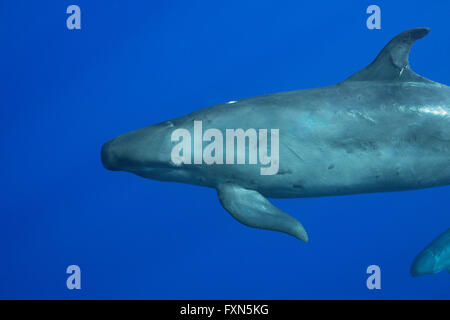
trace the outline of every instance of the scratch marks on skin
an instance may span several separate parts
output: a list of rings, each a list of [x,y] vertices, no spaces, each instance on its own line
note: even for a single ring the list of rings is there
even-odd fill
[[[288,147],[289,151],[291,151],[293,155],[297,157],[300,161],[304,161],[304,160],[292,147],[285,143],[283,143],[286,147],[287,149]]]
[[[280,169],[278,173],[278,175],[289,175],[293,173],[292,170],[287,169],[289,170]]]
[[[422,107],[418,108],[419,112],[427,113],[431,113],[431,114],[445,117],[450,115],[449,112],[440,106],[434,107],[424,106],[426,107]]]
[[[339,141],[335,141],[330,145],[334,148],[345,150],[346,153],[349,154],[357,152],[375,152],[379,153],[379,148],[376,141],[368,141],[356,138],[350,138],[348,139],[344,139]]]
[[[352,110],[354,109],[348,111],[348,113],[349,115],[355,118],[361,118],[366,120],[370,122],[375,124],[376,122],[375,120],[368,115],[356,110]]]
[[[431,114],[437,116],[446,117],[450,116],[450,112],[441,106],[419,106],[407,107],[403,105],[399,107],[399,110],[403,112],[416,112],[420,113]]]

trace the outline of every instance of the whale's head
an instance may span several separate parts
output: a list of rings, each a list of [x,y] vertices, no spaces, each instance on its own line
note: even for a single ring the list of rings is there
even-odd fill
[[[128,171],[147,178],[161,180],[173,180],[175,174],[179,174],[180,170],[171,160],[171,143],[170,137],[173,130],[173,124],[170,120],[162,123],[146,127],[123,134],[106,142],[102,147],[101,152],[101,159],[104,167],[109,170],[116,171]]]
[[[438,267],[435,255],[434,256],[433,252],[428,249],[427,249],[423,251],[416,257],[411,266],[410,272],[413,277],[415,277],[428,274],[433,274],[439,271],[437,268]]]

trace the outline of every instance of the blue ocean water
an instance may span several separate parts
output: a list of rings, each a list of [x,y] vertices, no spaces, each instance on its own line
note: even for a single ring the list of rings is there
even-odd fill
[[[310,242],[306,244],[284,234],[248,228],[235,221],[221,206],[214,190],[187,185],[146,180],[131,174],[106,171],[100,161],[100,148],[104,142],[124,132],[177,117],[210,105],[263,94],[330,85],[338,82],[370,63],[387,42],[398,33],[412,27],[429,26],[432,32],[414,45],[410,58],[412,68],[418,73],[441,83],[450,84],[450,29],[448,23],[449,2],[444,0],[422,1],[198,1],[45,1],[1,0],[0,7],[1,178],[0,225],[0,299],[79,299],[450,299],[450,277],[447,272],[412,279],[408,269],[416,254],[433,239],[450,226],[448,203],[450,187],[407,192],[308,199],[272,200],[276,205],[301,220],[310,235]],[[66,26],[66,7],[72,4],[81,7],[82,30],[68,30]],[[66,268],[74,263],[82,269],[82,290],[68,290]],[[368,30],[366,9],[371,3],[381,7],[381,30]],[[381,267],[381,290],[368,290],[366,267],[375,264]]]

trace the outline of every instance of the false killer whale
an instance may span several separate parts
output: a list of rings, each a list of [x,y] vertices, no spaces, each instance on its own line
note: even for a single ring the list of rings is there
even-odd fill
[[[413,277],[429,274],[434,274],[446,270],[450,273],[450,228],[435,239],[424,249],[417,255],[413,262],[411,266],[410,272]]]
[[[426,28],[414,28],[399,34],[389,42],[370,65],[337,84],[327,87],[278,93],[239,100],[208,107],[179,118],[126,133],[104,143],[101,152],[102,163],[106,169],[128,171],[149,179],[179,182],[215,188],[222,206],[239,222],[252,227],[284,232],[306,242],[309,238],[301,223],[271,204],[266,198],[299,198],[410,190],[450,184],[450,87],[424,78],[411,70],[408,59],[411,46],[430,31]],[[236,129],[230,139],[238,138],[237,148],[226,140],[227,149],[222,152],[224,134],[228,138],[229,129]],[[270,174],[262,174],[261,169],[271,166]]]

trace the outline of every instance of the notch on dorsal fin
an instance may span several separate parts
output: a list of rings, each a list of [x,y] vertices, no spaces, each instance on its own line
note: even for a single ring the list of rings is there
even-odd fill
[[[398,35],[389,42],[378,55],[374,61],[370,65],[354,74],[344,81],[394,81],[417,82],[422,82],[433,83],[433,81],[427,79],[417,74],[410,69],[409,60],[408,58],[411,47],[415,41],[422,38],[429,33],[430,29],[428,28],[415,28],[403,32]]]

